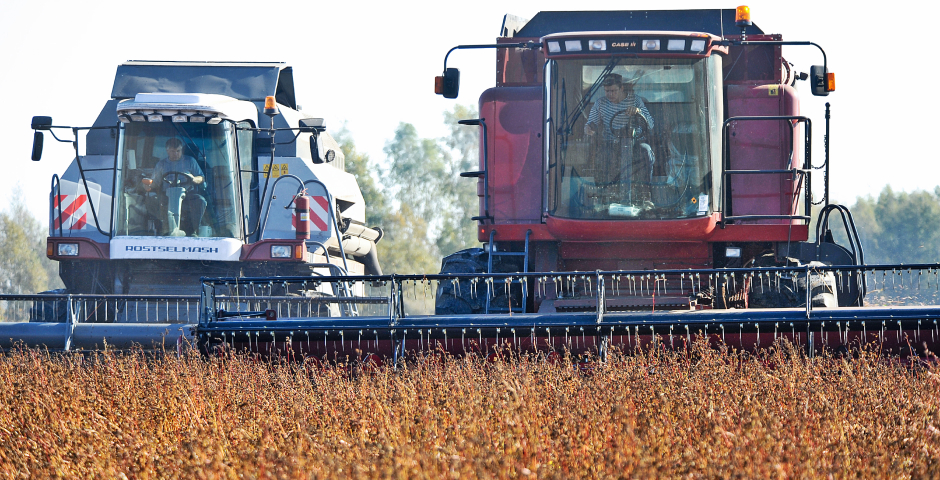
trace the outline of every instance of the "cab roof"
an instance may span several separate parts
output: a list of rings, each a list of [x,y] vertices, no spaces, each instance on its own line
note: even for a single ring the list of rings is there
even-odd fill
[[[130,60],[118,66],[111,95],[112,99],[120,100],[133,98],[139,93],[199,93],[224,95],[235,99],[256,102],[263,102],[266,96],[275,96],[278,103],[293,109],[297,109],[292,76],[292,68],[281,62],[229,62],[153,61]]]
[[[741,34],[741,28],[735,25],[735,9],[698,9],[696,10],[648,10],[626,11],[546,11],[537,13],[533,18],[517,28],[506,28],[507,20],[504,20],[503,36],[515,37],[540,38],[548,34],[567,32],[622,31],[677,31],[709,33],[718,36]],[[751,35],[763,34],[762,30],[755,24],[747,27],[746,34]],[[506,16],[518,21],[518,17]]]

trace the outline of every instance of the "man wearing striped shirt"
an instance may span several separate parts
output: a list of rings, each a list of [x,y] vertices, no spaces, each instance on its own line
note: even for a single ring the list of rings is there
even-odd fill
[[[642,99],[634,93],[632,88],[624,86],[622,75],[611,73],[606,76],[603,81],[605,96],[597,100],[590,111],[584,130],[587,135],[595,135],[599,123],[605,139],[609,141],[616,141],[621,135],[621,130],[629,125],[633,116],[639,114],[646,120],[650,129],[653,129],[654,121]]]

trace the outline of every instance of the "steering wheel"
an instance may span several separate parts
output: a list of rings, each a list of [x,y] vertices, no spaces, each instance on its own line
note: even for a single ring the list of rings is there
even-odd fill
[[[194,186],[194,176],[185,172],[167,172],[163,177],[162,182],[168,187],[187,187]]]
[[[649,123],[646,118],[637,107],[631,107],[617,111],[613,114],[608,122],[608,127],[611,132],[619,132],[619,136],[627,136],[635,138],[643,137],[651,129]],[[627,116],[627,121],[623,128],[617,129],[614,128],[615,119],[622,115]],[[635,120],[628,118],[631,117],[638,117],[643,121],[640,125],[645,127],[639,135],[636,128],[632,128],[637,124]],[[627,113],[632,111],[636,109],[635,113]]]

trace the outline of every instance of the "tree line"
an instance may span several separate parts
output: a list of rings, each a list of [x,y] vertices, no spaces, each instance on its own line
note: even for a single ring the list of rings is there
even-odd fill
[[[869,196],[859,197],[850,209],[854,217],[864,251],[866,264],[924,263],[940,263],[940,185],[932,191],[896,192],[887,185],[877,197]]]
[[[8,207],[0,212],[0,294],[31,294],[64,287],[58,275],[58,264],[46,257],[46,240],[48,232],[46,225],[33,216],[23,202],[21,189],[17,188],[11,194],[7,203]]]
[[[479,128],[457,125],[458,120],[478,117],[474,107],[458,105],[443,115],[450,134],[442,138],[421,138],[412,124],[400,123],[393,136],[384,146],[385,162],[377,162],[357,150],[350,134],[345,128],[335,135],[345,154],[347,171],[357,178],[365,200],[367,223],[383,228],[384,236],[377,246],[383,273],[419,274],[439,272],[442,257],[459,250],[478,245],[475,223],[469,219],[479,211],[475,179],[459,177],[459,172],[479,170]]]

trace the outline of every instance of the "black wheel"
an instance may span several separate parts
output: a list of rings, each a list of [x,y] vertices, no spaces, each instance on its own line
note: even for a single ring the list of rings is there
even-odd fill
[[[435,314],[440,315],[471,314],[483,313],[485,306],[485,286],[482,281],[475,283],[468,279],[454,282],[442,281],[438,288],[435,304]],[[481,248],[474,248],[457,252],[444,258],[440,274],[477,273],[486,273],[488,254]]]
[[[779,288],[770,285],[754,286],[754,291],[749,298],[749,306],[757,308],[793,308],[806,306],[807,288],[807,276],[805,272],[793,272],[789,276],[785,275],[779,282]],[[810,270],[809,276],[810,299],[812,307],[825,307],[834,308],[839,306],[838,290],[834,274],[830,271],[818,271]],[[823,266],[818,262],[810,262],[810,266]]]

